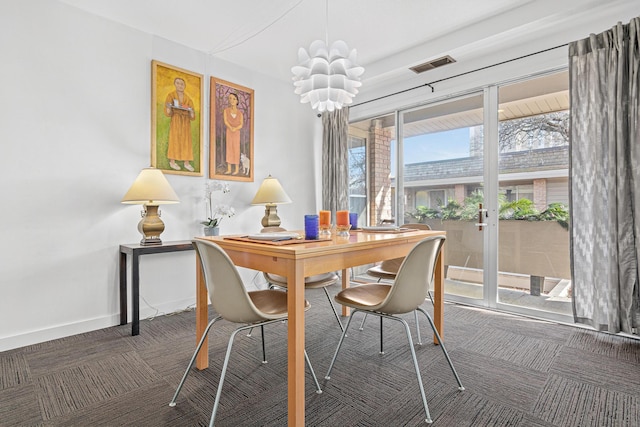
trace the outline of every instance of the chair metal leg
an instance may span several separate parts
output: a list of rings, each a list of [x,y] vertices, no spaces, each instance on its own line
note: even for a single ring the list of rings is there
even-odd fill
[[[262,363],[265,364],[267,363],[266,356],[265,338],[264,335],[264,325],[260,324],[261,332],[262,344],[262,348],[263,358]]]
[[[368,313],[378,316],[382,319],[383,317],[398,321],[403,324],[408,341],[412,357],[421,394],[422,401],[426,416],[425,421],[428,423],[432,423],[432,421],[428,407],[425,393],[414,347],[408,323],[403,319],[398,317],[372,312]],[[353,309],[353,313],[352,313],[341,337],[325,378],[326,380],[330,380],[330,374],[342,345],[344,338],[353,318],[353,315],[357,312],[362,311],[358,309]]]
[[[217,390],[209,426],[212,427],[214,426],[215,418],[219,404],[220,396],[221,398],[222,389],[230,357],[231,351],[235,337],[239,332],[251,328],[255,325],[248,325],[239,328],[234,331],[229,339],[226,353]],[[269,324],[277,322],[281,320],[272,320],[260,323],[261,328],[262,326]]]
[[[421,336],[419,326],[419,320],[417,312],[414,312],[416,325],[416,330],[417,344],[419,345],[423,345],[421,338]],[[430,290],[427,293],[427,294],[433,306],[434,305],[435,305],[432,293]]]
[[[330,380],[330,374],[336,360],[349,327],[353,318],[354,314],[361,310],[354,309],[350,316],[346,326],[341,336],[337,347],[325,377],[326,380]]]
[[[417,342],[418,345],[423,345],[419,328],[419,322],[417,313],[414,312],[416,324],[416,328]],[[363,331],[364,325],[367,318],[367,314],[366,313],[363,317],[363,318],[359,327],[359,331]],[[382,354],[382,349],[381,352]]]
[[[418,313],[417,310],[414,310],[414,315],[416,327],[416,332],[417,344],[421,346],[422,346],[423,343],[422,343],[419,325]]]
[[[230,336],[217,390],[209,426],[212,427],[214,424],[216,414],[218,407],[223,385],[234,339],[239,332],[252,328],[257,325],[248,325],[237,328]],[[196,357],[202,346],[205,339],[214,323],[223,317],[219,316],[211,321],[206,328],[202,337],[198,344],[180,383],[169,405],[169,406],[176,406],[176,400],[195,361]],[[268,324],[279,322],[280,319],[263,322],[259,324],[262,327]]]
[[[419,320],[417,312],[418,311],[414,312],[416,325],[417,345],[423,345],[421,338],[421,336],[419,326]],[[432,305],[435,305],[432,293],[430,290],[427,293]]]
[[[231,352],[234,340],[237,334],[245,330],[250,330],[254,328],[256,324],[239,327],[230,336],[217,389],[214,404],[211,415],[209,426],[214,427],[215,419],[217,412]],[[199,342],[169,406],[175,406],[177,398],[196,359],[196,357],[202,346],[213,324],[223,317],[219,316],[211,321],[207,326],[202,337]],[[321,394],[322,390],[305,349],[304,354],[306,363],[309,368],[316,386],[316,393]],[[263,357],[263,363],[266,363],[266,355],[264,339],[264,325],[282,321],[280,319],[259,323],[262,335]]]
[[[322,389],[321,388],[314,370],[312,366],[307,353],[305,349],[304,352],[305,360],[310,370],[310,372],[316,385],[316,391],[317,395],[322,393]]]
[[[365,313],[362,321],[360,325],[359,330],[362,331],[367,317],[367,313]],[[380,283],[380,282],[382,278],[380,277],[379,276],[376,283]]]
[[[379,354],[383,355],[384,354],[383,341],[383,318],[384,317],[380,316],[380,349]]]
[[[215,418],[217,411],[225,378],[233,342],[236,335],[240,330],[252,328],[249,326],[236,329],[231,335],[229,340],[221,374],[217,389],[209,425],[210,427],[214,427]]]
[[[414,348],[409,326],[407,322],[403,319],[397,317],[389,316],[389,318],[400,321],[404,326],[414,365],[421,395],[426,416],[425,422],[432,423],[432,421],[428,407],[425,393],[417,360],[417,357]]]
[[[442,340],[437,330],[433,321],[428,313],[423,309],[419,307],[418,310],[422,312],[428,320],[445,357],[450,368],[458,384],[458,389],[462,391],[465,389],[461,382],[456,370],[455,369],[446,349]]]
[[[367,317],[367,316],[366,312],[363,317],[362,321],[360,325],[359,330],[362,331]]]
[[[183,376],[169,405],[169,406],[174,407],[176,404],[176,400],[192,367],[201,348],[211,328],[216,321],[222,318],[221,316],[218,316],[211,321],[210,321],[205,330],[198,344],[197,345],[192,357]]]
[[[338,323],[341,330],[344,331],[344,328],[337,311],[336,308],[326,287],[321,288],[323,289],[331,307],[335,317]]]
[[[316,393],[321,395],[322,390],[314,370],[307,353],[304,349],[304,354],[306,363],[309,368],[311,374],[316,385]],[[263,364],[267,364],[266,355],[265,345],[264,332],[264,324],[261,324],[262,341],[263,353]]]

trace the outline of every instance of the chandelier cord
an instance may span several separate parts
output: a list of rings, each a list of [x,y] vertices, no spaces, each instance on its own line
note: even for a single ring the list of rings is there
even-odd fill
[[[326,0],[326,7],[325,26],[325,42],[328,47],[329,45],[329,34],[328,36],[329,30],[329,0]]]
[[[302,3],[305,0],[300,0],[273,21],[269,23],[263,28],[245,38],[238,42],[228,47],[222,48],[218,50],[213,49],[208,52],[209,55],[215,56],[215,55],[226,51],[236,47],[248,41],[262,33],[271,27],[287,15]]]

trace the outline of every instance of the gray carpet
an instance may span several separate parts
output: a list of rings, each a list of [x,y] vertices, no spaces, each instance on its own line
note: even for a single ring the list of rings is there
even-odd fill
[[[640,341],[561,325],[452,304],[445,305],[445,342],[466,390],[460,392],[439,348],[429,343],[416,347],[434,426],[640,426]],[[224,321],[212,329],[210,343],[211,367],[204,371],[192,371],[174,409],[167,406],[195,347],[194,311],[142,321],[140,336],[130,337],[130,325],[109,328],[0,353],[0,426],[200,426],[208,423],[228,336],[235,326]],[[306,425],[311,426],[424,426],[424,416],[409,350],[401,328],[393,322],[385,322],[385,356],[378,355],[379,319],[369,317],[363,331],[358,331],[360,318],[355,319],[329,382],[323,379],[339,338],[339,329],[322,291],[308,291],[307,296],[313,305],[307,315],[307,350],[325,391],[316,395],[309,374],[306,381]],[[220,426],[286,426],[286,324],[276,324],[266,328],[268,364],[261,364],[260,337],[256,330],[252,337],[238,335],[229,367],[216,423]],[[431,338],[425,319],[421,321],[423,339]],[[412,315],[406,316],[414,332]],[[430,302],[423,305],[430,312]]]

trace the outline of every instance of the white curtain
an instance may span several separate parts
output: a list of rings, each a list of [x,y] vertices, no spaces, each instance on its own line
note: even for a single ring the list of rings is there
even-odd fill
[[[338,210],[349,210],[348,189],[348,120],[349,115],[348,106],[331,112],[325,112],[322,114],[323,126],[322,169],[322,209],[329,210],[334,214]]]
[[[600,331],[636,333],[640,320],[640,293],[638,276],[640,227],[640,136],[639,120],[640,18],[634,18],[627,26],[620,23],[608,31],[569,44],[569,60],[571,112],[570,177],[571,207],[571,245],[574,318],[576,322],[590,325]]]

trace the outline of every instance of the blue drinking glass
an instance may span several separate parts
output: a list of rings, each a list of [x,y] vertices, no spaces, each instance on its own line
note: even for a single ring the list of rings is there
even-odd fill
[[[310,240],[315,240],[319,238],[319,216],[314,214],[305,215],[304,224],[305,222],[305,239]]]
[[[349,220],[351,227],[352,230],[358,228],[358,213],[349,213]]]

